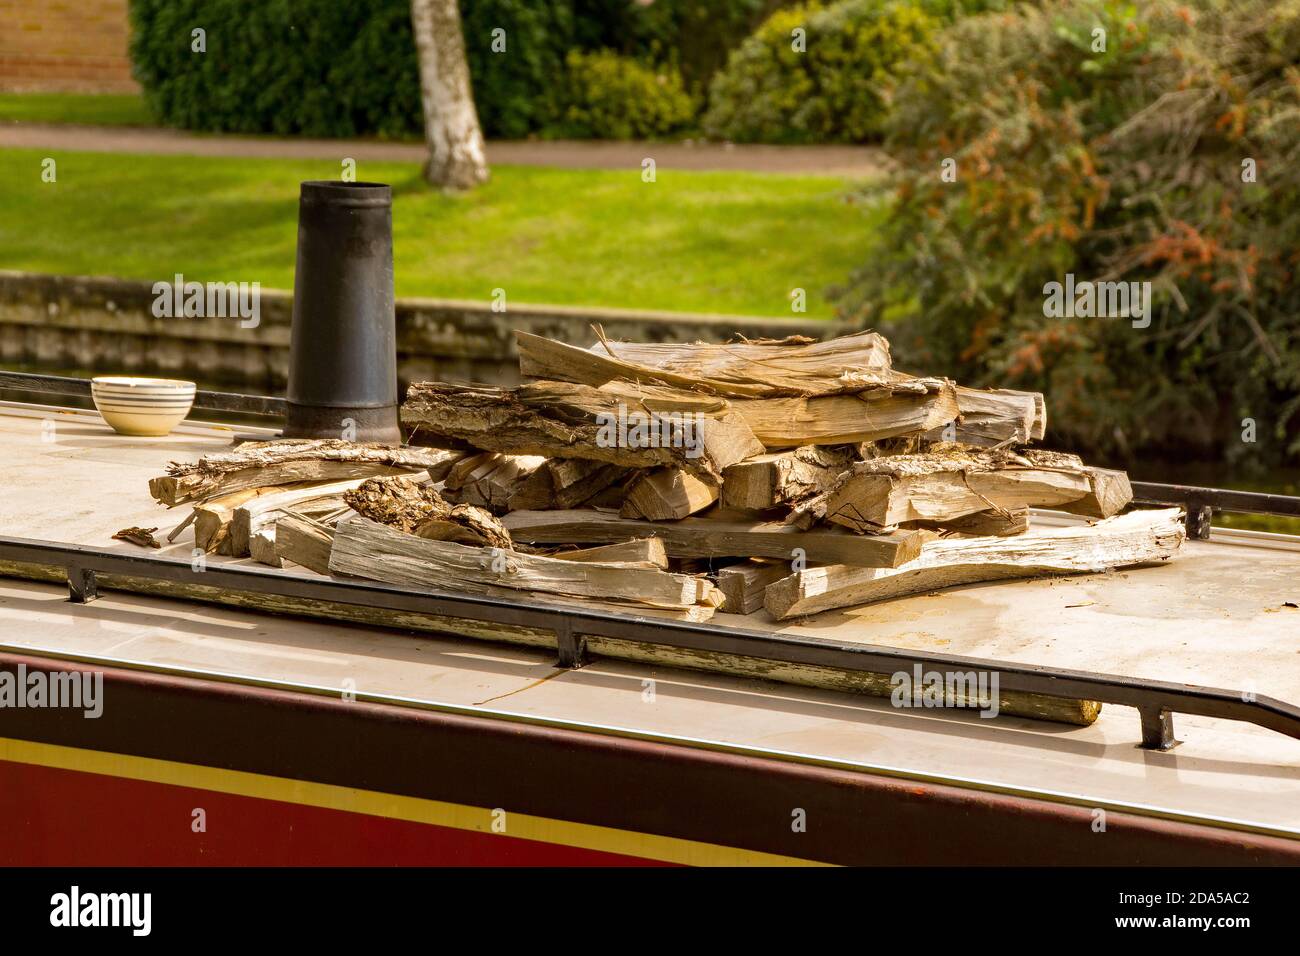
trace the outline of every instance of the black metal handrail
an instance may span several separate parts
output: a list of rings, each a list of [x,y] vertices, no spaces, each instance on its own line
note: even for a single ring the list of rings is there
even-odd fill
[[[1189,538],[1204,540],[1210,538],[1211,518],[1215,511],[1294,517],[1300,517],[1300,497],[1276,494],[1161,483],[1132,482],[1134,500],[1139,503],[1181,507],[1185,509],[1185,521]]]
[[[923,671],[997,673],[999,689],[1065,700],[1088,700],[1133,707],[1140,711],[1142,747],[1166,751],[1174,745],[1172,713],[1184,713],[1251,723],[1300,740],[1300,707],[1272,698],[1239,691],[889,647],[842,642],[804,636],[663,620],[569,606],[549,605],[437,591],[419,591],[366,582],[301,576],[276,570],[208,564],[199,569],[187,561],[11,537],[0,537],[0,560],[22,564],[61,567],[67,574],[71,601],[85,603],[97,597],[97,574],[194,583],[237,591],[369,607],[548,630],[556,635],[560,667],[580,667],[588,662],[586,638],[594,636],[686,650],[692,650],[870,674],[912,673],[918,665]]]
[[[194,407],[215,411],[284,417],[288,402],[282,398],[196,389]],[[0,388],[14,389],[35,392],[92,398],[91,380],[69,377],[0,371]]]

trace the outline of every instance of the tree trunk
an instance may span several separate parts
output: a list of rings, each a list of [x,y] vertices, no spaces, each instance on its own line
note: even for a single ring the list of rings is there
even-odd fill
[[[422,99],[429,156],[424,169],[424,177],[430,184],[449,189],[464,190],[486,182],[489,176],[483,139],[473,99],[457,0],[411,0],[411,15],[419,63]]]

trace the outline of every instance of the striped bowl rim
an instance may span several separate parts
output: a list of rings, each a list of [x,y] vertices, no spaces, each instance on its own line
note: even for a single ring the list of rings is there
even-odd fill
[[[92,390],[137,392],[151,390],[173,392],[192,392],[196,390],[196,384],[190,381],[180,380],[118,376],[92,378]]]

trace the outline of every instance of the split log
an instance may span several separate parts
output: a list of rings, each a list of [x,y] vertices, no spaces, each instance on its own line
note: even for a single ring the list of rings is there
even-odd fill
[[[783,563],[759,563],[754,560],[720,569],[716,574],[716,583],[725,598],[722,610],[729,613],[748,614],[755,612],[764,606],[764,593],[767,586],[789,575],[789,566]]]
[[[498,513],[507,511],[509,501],[532,475],[547,462],[547,458],[540,456],[510,455],[486,451],[480,455],[470,455],[452,467],[445,478],[442,493],[443,497],[450,502],[477,506]]]
[[[721,502],[725,507],[761,511],[792,504],[824,492],[838,476],[852,464],[854,457],[850,449],[830,447],[804,446],[788,452],[767,453],[725,468]]]
[[[329,561],[334,533],[333,527],[300,515],[287,515],[276,521],[274,543],[277,556],[283,561],[288,561],[321,574],[329,574]]]
[[[1079,500],[1090,493],[1091,480],[1077,456],[1031,449],[1019,454],[1006,451],[978,451],[958,446],[939,446],[925,454],[889,456],[856,463],[844,473],[830,490],[796,508],[795,520],[806,527],[812,519],[822,519],[860,531],[918,521],[940,524],[979,511],[1057,505]]]
[[[662,541],[656,538],[639,538],[634,540],[590,548],[552,553],[548,557],[569,561],[625,564],[659,568],[666,570],[669,566],[667,554]]]
[[[230,525],[231,552],[235,557],[250,556],[252,547],[252,538],[265,529],[270,529],[286,510],[302,513],[336,510],[343,506],[345,493],[361,486],[367,479],[356,478],[344,481],[325,484],[305,485],[276,490],[272,493],[256,495],[234,509]],[[261,554],[274,556],[274,543],[272,539],[261,542]]]
[[[1089,491],[1084,497],[1060,506],[1060,510],[1091,517],[1107,518],[1117,514],[1133,500],[1133,494],[1130,482],[1126,472],[1087,466],[1084,470],[1088,477],[1090,485]]]
[[[283,489],[273,486],[267,489],[251,488],[210,498],[195,506],[193,511],[195,547],[207,553],[219,552],[225,554],[231,554],[230,527],[235,509],[252,498],[267,491],[278,491]]]
[[[570,509],[582,505],[631,473],[620,466],[584,459],[553,459],[549,460],[519,484],[507,502],[507,510]]]
[[[1021,445],[1043,437],[1045,426],[1045,403],[1042,394],[1004,389],[979,389],[957,386],[956,395],[960,416],[959,420],[928,432],[925,437],[932,441],[953,441],[972,446],[983,447],[1005,444]]]
[[[261,528],[252,535],[249,540],[249,556],[255,561],[273,567],[279,568],[283,567],[282,561],[278,553],[276,541],[276,523],[267,527]]]
[[[696,578],[659,570],[589,562],[575,562],[511,552],[498,548],[469,546],[447,541],[424,539],[357,516],[351,516],[338,523],[329,564],[331,573],[358,577],[396,585],[411,585],[483,595],[517,597],[519,592],[591,599],[631,606],[684,610],[699,605],[716,609],[722,598],[706,581],[704,591]]]
[[[167,476],[151,479],[149,485],[151,496],[169,506],[251,488],[307,482],[336,481],[344,479],[407,473],[458,459],[464,453],[432,448],[397,447],[374,444],[363,444],[331,439],[292,440],[284,439],[268,442],[248,442],[229,452],[208,455],[194,463],[170,463]]]
[[[1087,526],[1036,529],[1014,537],[976,538],[950,537],[927,541],[917,559],[897,568],[869,569],[840,566],[809,568],[767,586],[764,607],[777,619],[813,614],[830,609],[868,603],[960,585],[995,580],[1093,572],[1166,560],[1180,548],[1185,535],[1180,509],[1131,512]]]
[[[507,550],[513,547],[511,537],[497,518],[481,508],[464,504],[451,505],[428,483],[419,483],[408,478],[379,478],[365,481],[343,496],[344,502],[354,511],[373,522],[424,538],[473,545],[485,545]]]
[[[865,385],[883,382],[891,361],[887,341],[880,335],[868,331],[822,341],[797,336],[786,339],[722,344],[639,344],[602,342],[588,351],[523,332],[516,332],[522,376],[573,382],[598,387],[617,380],[673,387],[723,396],[740,397],[809,396],[855,392]]]
[[[780,522],[755,522],[712,517],[692,517],[670,522],[658,522],[624,519],[612,514],[588,510],[563,511],[524,511],[508,513],[501,521],[515,539],[536,544],[597,543],[624,541],[630,535],[659,537],[671,557],[766,557],[789,562],[800,555],[809,562],[848,564],[867,567],[895,567],[918,556],[925,532],[902,530],[880,535],[859,535],[837,528],[817,528],[806,532]]]
[[[875,441],[892,437],[930,431],[956,419],[958,415],[956,392],[951,383],[941,379],[912,379],[847,394],[800,398],[732,399],[731,406],[768,451],[808,445],[828,445]]]
[[[412,383],[401,411],[403,422],[445,438],[463,441],[481,449],[523,455],[589,459],[631,468],[678,467],[711,484],[719,484],[723,467],[761,452],[762,447],[740,416],[732,412],[725,400],[705,399],[677,390],[658,390],[656,394],[634,396],[575,384],[540,382],[509,389],[429,383]]]
[[[1008,536],[1021,534],[1027,531],[1029,523],[1029,512],[1027,508],[996,511],[989,510],[939,522],[917,522],[917,526],[970,536]]]
[[[680,469],[660,469],[642,475],[631,487],[620,511],[622,517],[657,521],[681,519],[701,511],[718,501],[719,491],[717,485],[708,485]]]

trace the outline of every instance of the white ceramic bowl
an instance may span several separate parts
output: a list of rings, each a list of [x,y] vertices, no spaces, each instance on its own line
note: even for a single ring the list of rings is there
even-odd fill
[[[167,434],[187,416],[194,401],[196,386],[193,382],[177,380],[119,376],[93,378],[92,383],[92,396],[96,407],[108,425],[121,434],[135,436],[162,436]]]

